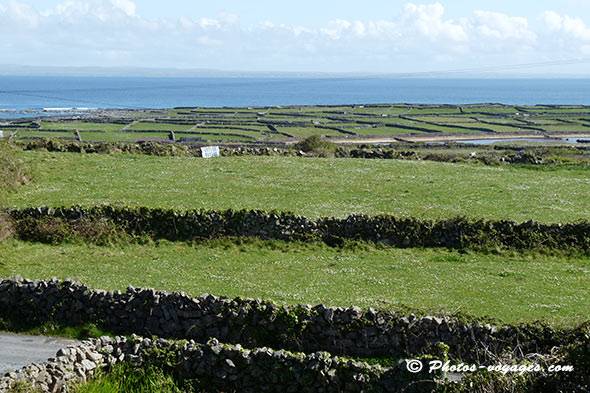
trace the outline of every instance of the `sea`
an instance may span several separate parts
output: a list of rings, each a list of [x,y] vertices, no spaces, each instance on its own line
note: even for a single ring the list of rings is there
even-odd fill
[[[54,114],[63,109],[79,108],[83,111],[90,109],[121,108],[133,109],[187,107],[234,107],[302,105],[378,104],[385,103],[435,104],[457,104],[498,103],[520,105],[554,104],[590,105],[590,79],[490,78],[412,78],[378,77],[327,77],[305,78],[220,77],[192,78],[170,77],[96,77],[0,76],[0,118],[27,116],[38,116],[38,112]]]

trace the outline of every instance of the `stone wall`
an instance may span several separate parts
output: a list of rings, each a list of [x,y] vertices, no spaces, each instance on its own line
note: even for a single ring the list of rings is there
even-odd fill
[[[174,241],[182,241],[230,236],[237,237],[255,237],[263,239],[295,240],[306,241],[314,240],[323,241],[332,246],[340,246],[347,240],[376,242],[398,247],[422,247],[479,248],[500,247],[520,249],[539,249],[539,247],[588,252],[590,248],[590,222],[586,221],[566,224],[547,224],[530,221],[519,223],[509,220],[474,220],[461,217],[436,221],[397,217],[389,215],[369,216],[360,214],[342,218],[327,217],[313,220],[287,212],[267,212],[256,210],[194,210],[184,211],[169,209],[159,209],[110,206],[100,206],[89,208],[75,207],[8,209],[4,210],[12,221],[15,233],[23,240],[44,241],[41,232],[49,227],[48,221],[54,220],[55,225],[68,225],[84,219],[113,224],[116,228],[129,234]],[[64,230],[75,231],[75,225]]]
[[[72,386],[86,381],[94,376],[96,371],[121,362],[128,362],[139,367],[149,364],[161,366],[180,380],[192,380],[198,388],[207,391],[273,392],[305,392],[330,393],[371,391],[376,393],[429,391],[438,384],[433,378],[441,375],[409,374],[405,362],[401,360],[395,367],[385,368],[334,356],[324,352],[305,354],[265,348],[245,349],[239,345],[222,344],[213,339],[203,345],[192,341],[182,343],[158,339],[154,340],[133,335],[129,340],[123,337],[92,339],[83,342],[79,345],[60,350],[55,357],[45,363],[29,365],[0,379],[0,392],[6,392],[17,383],[42,392],[61,393],[71,391]]]
[[[17,277],[0,281],[0,318],[14,318],[32,323],[42,323],[50,320],[65,324],[92,323],[119,333],[194,340],[203,343],[213,337],[223,342],[253,347],[265,346],[306,352],[327,351],[336,355],[409,357],[425,354],[440,355],[440,342],[449,346],[448,354],[451,358],[465,361],[476,360],[480,362],[508,351],[514,351],[514,356],[523,356],[529,353],[548,353],[551,348],[575,341],[581,333],[574,331],[556,331],[540,326],[499,327],[473,322],[465,322],[449,317],[403,317],[395,313],[355,307],[346,308],[317,305],[280,306],[270,301],[255,299],[228,298],[205,295],[193,298],[181,292],[168,293],[151,289],[129,288],[125,292],[115,291],[91,290],[86,286],[69,280],[30,281]]]

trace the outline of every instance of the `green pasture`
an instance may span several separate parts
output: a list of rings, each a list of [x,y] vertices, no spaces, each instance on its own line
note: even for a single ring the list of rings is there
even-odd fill
[[[136,135],[116,132],[129,125],[129,131],[185,132],[197,125],[201,128],[211,128],[226,135],[234,133],[243,136],[224,136],[208,140],[231,141],[242,141],[252,137],[262,137],[266,135],[253,135],[244,130],[227,130],[222,127],[248,128],[253,133],[266,131],[268,123],[297,138],[302,138],[313,135],[339,136],[338,131],[315,128],[314,123],[346,129],[361,135],[397,135],[417,132],[394,125],[419,127],[431,132],[457,133],[482,131],[463,129],[458,126],[486,129],[490,132],[501,133],[530,132],[524,127],[532,125],[547,132],[588,132],[590,121],[590,108],[581,106],[562,106],[558,107],[536,106],[515,107],[496,104],[482,104],[453,106],[396,104],[381,104],[377,105],[345,105],[333,107],[307,106],[233,108],[191,108],[164,110],[119,111],[113,113],[107,122],[103,123],[89,119],[85,121],[63,119],[58,121],[48,119],[40,121],[41,129],[23,129],[20,136],[39,136],[70,137],[56,132],[79,131],[104,131],[104,135],[89,135],[82,139],[90,141],[137,141]],[[377,125],[377,129],[354,131],[355,125],[366,124]],[[34,132],[41,132],[45,130],[54,131],[54,134],[28,134]],[[174,124],[175,120],[185,121],[189,124]],[[123,119],[126,124],[118,124]],[[394,126],[384,128],[385,124]],[[11,130],[7,124],[4,129]],[[131,124],[134,119],[139,122]]]
[[[77,130],[82,131],[87,130],[111,132],[119,131],[125,127],[125,124],[106,123],[94,122],[81,122],[71,121],[65,122],[47,121],[40,122],[42,129],[49,130]]]
[[[163,157],[139,155],[111,155],[35,152],[19,152],[19,157],[32,168],[36,181],[21,187],[19,193],[10,193],[7,198],[9,206],[44,206],[114,204],[170,208],[242,209],[247,208],[290,211],[314,218],[321,216],[344,216],[357,213],[374,215],[383,213],[432,219],[460,216],[478,218],[511,219],[519,221],[565,222],[588,219],[590,208],[590,171],[584,167],[549,167],[489,166],[473,164],[456,164],[427,161],[305,158],[264,156],[256,157],[223,157],[212,159],[185,157]]]
[[[34,138],[58,138],[73,139],[77,139],[73,131],[48,131],[24,130],[20,129],[16,135],[15,139],[29,138],[33,137]],[[97,132],[94,134],[103,134],[98,132]]]
[[[10,240],[0,243],[0,278],[18,274],[32,279],[73,278],[99,289],[125,289],[128,285],[150,287],[170,291],[182,291],[195,296],[205,293],[219,295],[269,299],[285,304],[324,304],[347,307],[353,305],[397,310],[407,307],[428,313],[461,313],[481,317],[489,317],[504,323],[514,323],[541,320],[555,325],[572,326],[588,318],[587,312],[590,307],[590,291],[587,284],[590,277],[590,256],[549,256],[530,254],[500,254],[461,253],[439,249],[396,249],[365,246],[349,249],[334,249],[322,244],[218,240],[200,244],[171,243],[167,242],[146,245],[124,244],[102,247],[86,244],[43,245]]]
[[[159,138],[169,138],[169,132],[89,132],[79,131],[83,142],[116,142],[129,141],[134,142],[140,139]],[[17,139],[29,137],[46,138],[59,138],[76,139],[74,132],[62,132],[24,131],[20,131],[18,134]]]
[[[217,128],[211,127],[199,127],[190,132],[177,132],[176,135],[179,136],[190,136],[196,134],[200,134],[205,135],[213,133],[225,134],[228,139],[231,139],[230,134],[235,135],[240,135],[244,137],[244,139],[248,138],[260,138],[265,136],[261,131],[270,132],[270,130],[266,129],[259,131],[253,130],[249,131],[238,129]]]
[[[313,135],[340,136],[346,135],[336,130],[311,127],[281,127],[277,127],[278,130],[293,136],[297,138],[304,138]],[[273,134],[272,137],[279,137],[282,135],[277,135]]]
[[[209,141],[213,142],[217,141],[221,142],[244,141],[252,141],[252,137],[244,136],[225,135],[227,134],[220,135],[216,135],[211,133],[201,132],[203,133],[179,134],[176,135],[176,139],[179,140],[182,138],[199,138],[205,141]],[[261,135],[257,137],[261,137]]]
[[[432,115],[426,116],[423,115],[419,116],[407,116],[412,119],[427,121],[439,124],[440,123],[444,124],[449,123],[467,123],[464,125],[473,125],[471,123],[478,123],[475,119],[470,117],[452,116],[444,116]]]
[[[563,123],[565,124],[553,125],[547,125],[542,127],[547,131],[552,132],[560,132],[558,131],[567,132],[581,132],[590,133],[590,128],[589,126],[585,126],[581,124],[567,124]]]
[[[486,113],[494,115],[498,114],[507,115],[513,115],[521,111],[515,107],[511,106],[495,105],[466,105],[462,107],[464,113],[479,113],[486,114]]]
[[[406,114],[411,115],[419,115],[432,114],[455,115],[460,115],[461,113],[458,107],[454,108],[443,108],[435,107],[431,108],[427,107],[414,107]]]
[[[364,135],[368,136],[375,135],[386,136],[390,135],[411,134],[426,134],[425,131],[414,130],[392,126],[363,127],[353,127],[349,126],[342,129],[353,132],[359,135]]]
[[[152,130],[175,131],[186,131],[196,125],[196,123],[191,125],[178,124],[155,122],[139,122],[129,127],[129,130]]]

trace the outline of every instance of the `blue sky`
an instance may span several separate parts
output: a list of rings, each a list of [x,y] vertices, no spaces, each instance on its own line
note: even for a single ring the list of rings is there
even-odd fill
[[[0,63],[43,66],[141,67],[259,71],[397,73],[461,69],[590,58],[590,0],[530,1],[397,1],[371,0],[365,1],[303,0],[288,2],[265,0],[216,2],[196,0],[141,1],[123,0],[0,0]],[[590,74],[590,62],[519,70],[525,73]]]

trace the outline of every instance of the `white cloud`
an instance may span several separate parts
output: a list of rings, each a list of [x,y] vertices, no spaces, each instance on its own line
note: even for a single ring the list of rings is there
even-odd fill
[[[232,25],[238,23],[240,17],[236,14],[223,12],[219,14],[219,20],[224,24],[228,25]]]
[[[200,27],[204,29],[213,28],[219,28],[222,26],[221,25],[219,21],[215,19],[205,18],[201,18],[199,22]]]
[[[46,11],[42,14],[45,18],[49,18],[53,15],[57,16],[60,20],[65,21],[71,21],[80,16],[87,15],[89,11],[89,5],[76,0],[70,0],[63,3],[58,4],[55,9]]]
[[[129,0],[111,0],[112,4],[116,7],[120,9],[124,12],[129,16],[135,16],[136,12],[136,7],[135,3]]]
[[[330,22],[330,28],[320,28],[320,32],[334,40],[337,40],[341,38],[342,34],[352,26],[352,23],[346,20],[338,19],[337,20]]]
[[[568,36],[579,40],[590,41],[590,30],[580,18],[576,17],[574,18],[567,15],[561,15],[553,11],[546,11],[541,15],[541,19],[550,31],[562,33]]]
[[[561,29],[562,25],[563,19],[560,15],[555,12],[551,11],[545,11],[541,16],[540,18],[551,31],[556,31]]]
[[[1,6],[0,11],[3,15],[2,19],[2,23],[6,23],[6,18],[10,19],[12,22],[25,28],[33,29],[37,28],[40,22],[40,15],[31,5],[14,0],[9,0],[6,6]]]
[[[158,18],[144,19],[132,0],[66,0],[47,10],[37,10],[24,0],[0,0],[0,31],[2,35],[3,62],[37,64],[39,58],[56,65],[130,65],[221,68],[249,68],[264,67],[276,69],[298,67],[312,70],[320,64],[328,70],[343,70],[353,67],[368,70],[378,66],[387,69],[400,64],[428,65],[432,61],[451,65],[457,61],[457,68],[464,68],[461,59],[501,58],[516,63],[522,62],[517,56],[531,56],[531,63],[541,54],[554,53],[546,48],[560,48],[560,58],[575,57],[590,50],[590,29],[581,19],[548,11],[539,17],[541,28],[534,29],[525,17],[480,10],[452,19],[446,16],[444,6],[438,2],[429,4],[409,3],[400,9],[398,17],[357,20],[335,19],[314,27],[304,24],[285,24],[278,20],[262,19],[255,24],[243,25],[238,15],[231,13],[213,15],[183,16],[176,19]]]
[[[359,21],[355,21],[353,25],[353,29],[356,35],[362,37],[363,37],[367,34],[365,25],[363,22]]]
[[[295,25],[289,25],[281,24],[278,29],[282,29],[290,32],[296,37],[298,37],[305,34],[311,34],[314,32],[312,29],[301,26]]]
[[[439,2],[429,5],[416,5],[412,3],[408,3],[405,7],[405,13],[404,18],[409,21],[409,24],[415,26],[420,33],[432,40],[440,38],[447,38],[456,41],[463,41],[467,39],[467,35],[463,27],[452,20],[444,20],[444,7]]]
[[[365,34],[371,38],[375,38],[389,40],[399,39],[401,37],[401,33],[396,23],[389,21],[381,20],[376,21],[370,21],[365,24],[367,33]]]
[[[184,16],[183,16],[179,18],[179,21],[182,27],[185,29],[189,30],[194,28],[195,24],[188,18]]]
[[[512,39],[522,40],[526,43],[530,43],[536,41],[536,34],[528,28],[528,22],[527,18],[510,16],[501,13],[486,11],[476,11],[474,12],[477,29],[478,32],[487,37],[503,40]]]

